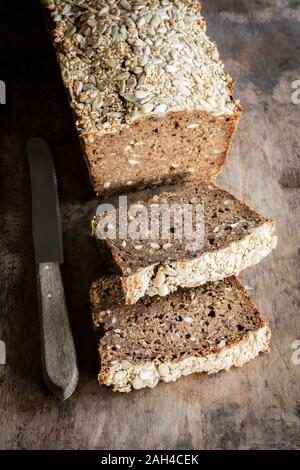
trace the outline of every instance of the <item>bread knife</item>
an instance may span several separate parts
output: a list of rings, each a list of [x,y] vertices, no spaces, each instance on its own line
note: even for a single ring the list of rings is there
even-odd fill
[[[27,142],[26,149],[30,169],[32,202],[32,224],[33,242],[37,273],[38,295],[40,318],[41,350],[44,381],[51,392],[60,399],[66,399],[72,395],[78,383],[78,370],[75,346],[69,321],[60,267],[63,262],[63,247],[61,231],[61,222],[55,168],[50,150],[46,142],[40,138],[32,138]]]

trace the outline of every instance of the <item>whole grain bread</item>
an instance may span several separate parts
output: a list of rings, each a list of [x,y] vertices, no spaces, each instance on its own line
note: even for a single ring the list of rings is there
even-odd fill
[[[208,283],[195,289],[181,289],[164,299],[159,297],[143,299],[134,305],[124,305],[120,281],[116,275],[99,279],[92,286],[90,295],[94,329],[100,334],[99,349],[101,368],[99,375],[100,383],[113,386],[114,390],[124,392],[145,387],[153,387],[161,380],[168,382],[177,380],[179,377],[197,372],[205,372],[212,373],[224,369],[228,370],[232,365],[240,367],[262,351],[267,351],[271,332],[246,291],[234,276],[218,282]]]
[[[112,267],[120,274],[126,303],[132,304],[145,295],[151,296],[156,295],[164,296],[174,291],[179,287],[195,287],[209,281],[219,280],[231,275],[236,274],[249,266],[257,263],[271,251],[276,245],[275,224],[274,220],[268,220],[253,210],[229,193],[212,184],[197,184],[189,183],[180,191],[163,193],[140,205],[146,207],[149,215],[148,227],[150,227],[151,206],[164,205],[171,214],[176,205],[183,208],[185,204],[190,204],[194,207],[201,205],[204,211],[203,242],[198,249],[192,248],[185,238],[175,239],[176,226],[175,221],[170,214],[170,237],[165,240],[159,232],[159,238],[123,239],[119,237],[118,226],[116,231],[117,239],[100,239],[99,228],[102,229],[103,217],[96,217],[92,222],[93,234],[97,237],[104,252],[110,255]],[[119,211],[115,220],[119,220]],[[193,224],[197,223],[194,217]]]
[[[113,0],[109,2],[94,0],[67,2],[60,0],[42,0],[50,14],[51,31],[64,83],[69,95],[70,102],[95,191],[102,196],[117,191],[154,184],[176,181],[180,178],[207,180],[213,178],[221,171],[241,110],[240,104],[232,99],[233,81],[225,71],[215,44],[206,36],[206,27],[198,0],[143,0]]]

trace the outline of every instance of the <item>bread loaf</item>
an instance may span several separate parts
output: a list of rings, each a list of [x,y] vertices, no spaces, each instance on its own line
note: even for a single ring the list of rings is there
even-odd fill
[[[200,10],[200,1],[194,0],[113,0],[108,2],[96,0],[78,0],[70,2],[59,0],[43,0],[51,16],[51,30],[64,83],[68,92],[78,131],[95,191],[101,195],[159,183],[175,181],[181,178],[211,180],[221,171],[241,110],[240,104],[232,98],[233,81],[225,71],[215,44],[206,36],[206,26]]]

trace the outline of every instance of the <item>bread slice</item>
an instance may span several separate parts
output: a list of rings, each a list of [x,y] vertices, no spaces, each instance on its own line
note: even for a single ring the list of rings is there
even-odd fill
[[[118,277],[105,277],[95,282],[92,286],[90,295],[93,323],[96,331],[102,331],[99,347],[101,370],[98,377],[101,384],[112,386],[115,391],[128,392],[133,388],[138,389],[145,387],[153,388],[160,381],[169,382],[174,381],[183,376],[198,372],[215,373],[223,369],[227,370],[234,366],[240,367],[260,353],[268,351],[270,336],[270,330],[245,290],[234,276],[218,282],[210,283],[194,289],[181,289],[164,299],[157,297],[152,299],[145,298],[132,306],[125,306]]]
[[[183,207],[183,204],[202,205],[204,212],[204,227],[203,246],[191,252],[189,245],[185,239],[127,239],[125,241],[120,238],[113,240],[108,239],[100,240],[105,252],[109,252],[113,262],[120,275],[126,303],[133,304],[140,298],[146,295],[152,296],[157,295],[164,296],[174,291],[179,287],[194,287],[210,281],[219,280],[231,275],[236,274],[249,266],[257,263],[271,251],[276,246],[277,238],[274,233],[276,223],[272,220],[268,220],[251,209],[229,193],[212,184],[195,185],[191,183],[184,187],[182,191],[174,193],[164,193],[154,197],[144,204],[147,208],[150,218],[152,205],[165,204],[172,211],[175,203]],[[103,220],[96,217],[92,223],[94,236],[99,237],[98,229]],[[171,224],[171,230],[175,231],[175,223],[170,214]]]
[[[199,0],[157,1],[141,1],[116,0],[108,2],[93,0],[82,2],[64,2],[60,0],[43,0],[51,16],[51,31],[63,79],[75,117],[76,125],[85,154],[92,182],[97,193],[102,195],[126,189],[177,180],[183,177],[193,179],[210,179],[219,173],[224,163],[241,110],[241,105],[232,99],[233,81],[225,71],[215,44],[206,36],[206,27]]]

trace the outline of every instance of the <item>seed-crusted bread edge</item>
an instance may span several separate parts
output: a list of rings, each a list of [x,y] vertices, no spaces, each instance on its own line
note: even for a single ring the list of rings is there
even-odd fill
[[[181,377],[196,373],[205,372],[209,374],[218,372],[222,370],[228,371],[232,366],[241,367],[255,357],[261,352],[268,352],[271,332],[266,322],[264,326],[255,331],[249,331],[242,341],[230,347],[226,347],[216,354],[212,354],[206,357],[198,357],[192,356],[183,360],[174,363],[168,362],[158,364],[154,361],[150,362],[143,362],[139,364],[133,364],[126,360],[120,361],[113,361],[108,369],[101,371],[98,376],[99,383],[112,386],[114,391],[125,392],[129,392],[132,388],[138,390],[146,387],[153,388],[157,385],[159,381],[169,382],[173,382]]]
[[[230,276],[239,274],[244,269],[258,263],[272,251],[277,246],[277,236],[274,234],[275,230],[275,220],[270,220],[265,222],[252,231],[252,233],[244,237],[240,240],[232,242],[226,247],[219,250],[203,253],[200,257],[190,260],[165,263],[158,266],[154,264],[140,269],[135,273],[131,275],[121,277],[121,281],[126,304],[133,304],[146,295],[152,296],[156,295],[165,296],[175,291],[180,287],[195,287],[206,283],[207,282],[220,280]]]
[[[224,70],[224,65],[220,58],[216,45],[206,34],[206,24],[201,12],[201,3],[196,0],[182,1],[173,4],[163,5],[159,2],[146,2],[143,9],[124,0],[111,2],[104,7],[91,0],[79,3],[63,2],[56,0],[41,0],[45,8],[62,77],[70,98],[70,103],[76,114],[76,124],[79,134],[92,144],[95,134],[114,133],[138,119],[151,115],[162,115],[183,110],[204,110],[216,116],[238,116],[241,110],[240,102],[232,98],[233,80]],[[81,17],[85,18],[78,30],[74,23],[74,16],[78,23]],[[149,25],[145,25],[144,10],[148,10]],[[131,20],[132,13],[137,16],[136,21]],[[168,32],[169,24],[172,24],[172,30]]]

